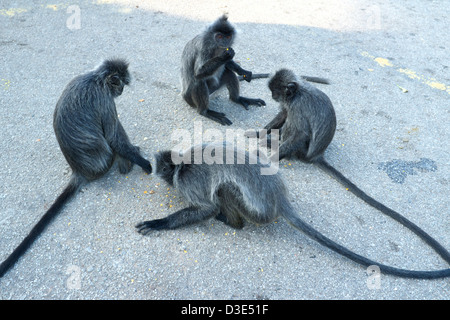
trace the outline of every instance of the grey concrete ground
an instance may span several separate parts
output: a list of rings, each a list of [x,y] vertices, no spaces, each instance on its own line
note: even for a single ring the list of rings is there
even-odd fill
[[[155,151],[174,147],[171,134],[176,129],[194,130],[194,121],[201,121],[202,130],[219,129],[262,128],[277,112],[277,104],[272,100],[265,79],[242,84],[242,95],[264,99],[268,106],[247,110],[228,101],[225,90],[216,95],[211,104],[214,110],[225,112],[234,123],[227,128],[203,119],[181,100],[179,80],[180,57],[184,44],[225,11],[240,32],[235,45],[235,59],[246,69],[256,72],[273,72],[282,67],[292,68],[297,74],[327,77],[334,82],[329,86],[318,85],[333,101],[338,119],[337,135],[325,155],[328,160],[364,190],[418,224],[450,249],[449,178],[450,35],[448,31],[449,1],[402,1],[324,1],[234,1],[134,1],[118,0],[72,1],[3,0],[0,6],[0,260],[5,259],[52,203],[69,179],[70,170],[59,149],[52,128],[53,109],[65,85],[75,76],[94,68],[103,58],[119,56],[129,59],[134,82],[117,101],[120,118],[132,141],[150,158]],[[236,231],[215,220],[180,230],[157,233],[144,237],[135,232],[134,225],[143,220],[163,217],[184,207],[183,199],[161,180],[137,168],[124,177],[115,167],[107,176],[86,186],[58,217],[12,270],[0,280],[0,299],[449,299],[449,279],[431,281],[403,279],[381,274],[380,283],[369,282],[365,269],[320,246],[281,220],[264,227],[250,226]],[[355,198],[334,180],[313,166],[294,161],[282,161],[281,170],[291,191],[294,204],[302,216],[325,234],[359,253],[386,264],[418,270],[442,269],[449,266],[412,233]]]

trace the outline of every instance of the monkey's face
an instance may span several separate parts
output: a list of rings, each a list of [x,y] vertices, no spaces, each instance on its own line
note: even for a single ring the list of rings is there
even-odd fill
[[[216,34],[215,32],[214,38],[217,45],[217,46],[227,48],[231,46],[233,41],[233,36],[231,33],[227,33],[217,32]]]
[[[271,89],[272,91],[272,96],[273,100],[275,100],[277,102],[281,102],[281,96],[282,98],[281,90],[275,89]]]
[[[170,151],[162,151],[156,154],[155,153],[156,171],[155,169],[156,174],[162,178],[168,183],[173,186],[173,178],[175,171],[176,165],[173,163],[172,158],[172,152]]]
[[[123,91],[125,85],[128,85],[130,81],[128,75],[124,75],[114,74],[108,78],[108,86],[110,89],[111,93],[113,97],[117,97],[121,95]]]

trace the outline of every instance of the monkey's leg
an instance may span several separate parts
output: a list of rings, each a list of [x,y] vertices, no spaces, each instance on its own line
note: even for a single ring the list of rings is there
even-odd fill
[[[283,141],[279,148],[279,153],[272,156],[271,157],[273,161],[276,157],[279,160],[289,157],[294,154],[298,156],[302,154],[307,154],[308,146],[308,140],[304,139],[300,136],[290,136],[289,138]]]
[[[199,81],[192,87],[191,94],[193,103],[196,105],[198,113],[204,116],[223,125],[231,125],[232,123],[224,114],[216,111],[209,110],[209,92],[208,87],[205,81]]]
[[[178,211],[164,218],[160,219],[151,220],[142,222],[136,225],[137,231],[142,234],[145,235],[149,233],[154,230],[163,230],[176,229],[185,226],[204,221],[213,217],[218,214],[217,208],[213,206],[204,208],[188,207]]]
[[[235,185],[231,184],[222,184],[217,192],[217,200],[220,206],[220,213],[216,217],[216,219],[234,228],[238,229],[242,229],[244,225],[244,221],[241,215],[242,212],[245,212],[246,208],[242,200],[242,194],[239,189]]]
[[[239,95],[239,81],[235,74],[230,69],[225,69],[221,79],[221,83],[226,85],[229,92],[229,96],[232,101],[239,104],[243,105],[246,110],[248,110],[250,105],[254,105],[258,106],[267,105],[262,99],[254,99],[243,97]]]
[[[116,160],[120,174],[126,174],[130,172],[133,166],[133,163],[130,161],[118,155],[116,155]]]
[[[220,221],[233,228],[238,229],[242,229],[244,226],[244,220],[239,216],[234,216],[233,215],[234,219],[229,219],[229,217],[221,212],[216,216],[216,219]]]

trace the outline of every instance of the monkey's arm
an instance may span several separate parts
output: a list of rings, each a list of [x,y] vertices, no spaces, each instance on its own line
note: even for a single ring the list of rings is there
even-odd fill
[[[214,73],[218,68],[226,63],[232,59],[234,55],[235,54],[233,48],[229,48],[226,50],[219,56],[214,57],[210,59],[195,70],[195,77],[198,79],[202,79],[213,75]],[[201,61],[200,63],[197,64],[201,64]]]
[[[287,118],[287,111],[283,110],[281,110],[275,117],[275,118],[264,127],[264,130],[254,131],[256,130],[249,130],[244,133],[245,136],[250,138],[254,138],[255,137],[261,139],[267,138],[268,142],[269,145],[270,143],[270,137],[267,135],[270,135],[272,129],[281,129],[285,122]],[[281,132],[279,132],[280,136]]]
[[[124,129],[119,120],[115,121],[115,126],[104,126],[103,129],[105,133],[105,137],[113,151],[123,158],[128,160],[135,164],[139,165],[145,172],[149,174],[152,172],[152,168],[150,162],[141,156],[138,147],[132,145]]]
[[[235,61],[231,60],[226,63],[225,67],[230,70],[240,75],[244,77],[242,78],[248,82],[250,82],[252,79],[252,72],[250,71],[248,71],[239,66]]]
[[[208,77],[209,77],[214,74],[214,73],[220,66],[224,64],[224,61],[221,60],[220,57],[216,57],[209,60],[199,68],[197,72],[195,73],[195,77],[198,79],[202,79]]]
[[[287,111],[283,109],[278,113],[272,121],[267,124],[267,125],[263,128],[267,130],[267,134],[270,134],[270,131],[273,129],[280,129],[284,124],[287,118]]]
[[[208,206],[203,208],[192,207],[188,207],[180,210],[164,218],[160,219],[151,220],[142,222],[136,225],[137,231],[142,234],[145,235],[154,230],[163,230],[176,229],[185,226],[193,224],[212,218],[218,214],[218,209],[212,206]]]

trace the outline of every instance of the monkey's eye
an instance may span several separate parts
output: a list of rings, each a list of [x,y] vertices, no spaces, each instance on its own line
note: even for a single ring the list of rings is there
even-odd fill
[[[218,34],[217,37],[219,39],[223,39],[223,35],[222,34]]]
[[[117,75],[113,75],[111,78],[111,83],[114,85],[118,85],[116,86],[120,85],[120,83],[121,81],[119,76]]]
[[[231,37],[231,35],[225,37],[228,39],[232,38]]]

